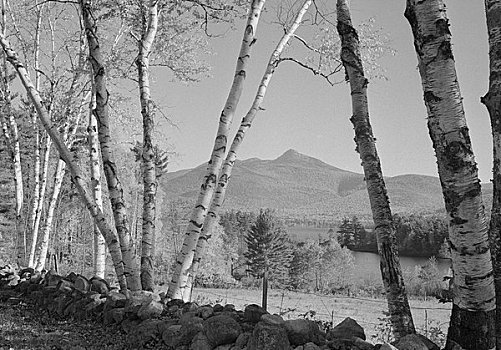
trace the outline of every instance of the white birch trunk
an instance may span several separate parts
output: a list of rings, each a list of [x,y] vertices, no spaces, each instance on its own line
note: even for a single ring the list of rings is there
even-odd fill
[[[141,113],[143,118],[143,143],[142,154],[143,198],[142,232],[141,251],[141,279],[142,289],[152,291],[154,287],[153,276],[153,258],[152,254],[153,250],[155,230],[157,181],[156,178],[154,152],[152,141],[154,129],[154,107],[151,100],[149,70],[149,58],[152,46],[156,36],[158,20],[157,0],[150,0],[149,5],[145,5],[148,9],[148,22],[143,32],[139,45],[139,53],[136,63],[138,74]]]
[[[20,150],[19,134],[16,120],[12,114],[9,115],[10,129],[12,135],[13,157],[14,171],[15,175],[16,203],[16,216],[18,219],[18,224],[21,224],[20,219],[22,214],[22,210],[24,199],[24,195],[23,180]]]
[[[32,231],[32,237],[31,242],[28,262],[28,266],[34,268],[35,266],[35,255],[38,242],[38,237],[44,202],[45,204],[45,194],[47,186],[48,169],[49,165],[51,150],[52,142],[51,138],[47,134],[44,150],[44,155],[43,166],[40,178],[40,192],[38,196],[38,203],[36,206],[35,220],[33,224]]]
[[[24,66],[19,60],[16,53],[12,49],[9,42],[4,36],[0,34],[0,43],[6,55],[8,60],[16,70],[23,85],[36,109],[40,120],[46,130],[52,139],[59,152],[60,156],[65,162],[71,173],[73,182],[74,182],[84,203],[97,224],[106,241],[112,258],[120,288],[125,292],[127,291],[127,282],[125,277],[123,260],[117,236],[112,228],[108,224],[106,218],[93,199],[88,193],[82,172],[77,163],[72,160],[72,155],[60,136],[56,126],[52,124],[47,111],[43,106],[39,93],[34,87]]]
[[[272,53],[265,70],[252,105],[248,112],[241,121],[240,126],[233,140],[229,151],[219,175],[218,183],[199,238],[197,244],[193,260],[193,264],[185,290],[183,300],[191,300],[191,295],[192,287],[197,274],[201,259],[205,256],[209,239],[212,231],[217,221],[219,211],[224,202],[226,192],[233,168],[237,158],[237,154],[247,132],[250,128],[255,117],[261,108],[267,89],[275,70],[280,62],[280,56],[297,29],[300,25],[304,16],[313,0],[306,0],[298,12],[294,21],[290,27],[283,36]]]
[[[109,108],[108,103],[109,95],[106,85],[106,78],[104,65],[97,33],[97,26],[92,11],[91,4],[91,0],[80,0],[80,4],[89,50],[89,59],[91,63],[96,94],[96,106],[94,113],[98,122],[98,134],[104,171],[107,182],[114,217],[115,225],[120,241],[120,246],[129,289],[134,291],[141,289],[139,270],[135,260],[131,239],[131,234],[128,228],[128,224],[126,207],[124,202],[122,185],[117,175],[118,171],[110,150],[111,142],[109,120]]]
[[[493,197],[489,229],[490,245],[492,257],[494,273],[494,279],[496,295],[496,309],[501,311],[501,0],[485,0],[485,6],[489,43],[490,72],[489,81],[489,89],[486,95],[481,98],[481,102],[486,106],[490,116],[493,141]],[[501,312],[496,312],[496,347],[501,350]]]
[[[386,293],[387,302],[394,335],[397,340],[406,335],[416,333],[405,289],[396,243],[396,233],[379,157],[376,149],[375,140],[370,122],[367,95],[368,80],[366,79],[360,54],[360,45],[357,32],[353,26],[347,0],[337,0],[337,28],[341,41],[341,59],[349,81],[351,93],[353,115],[351,121],[354,127],[356,147],[361,159],[373,217],[380,261],[380,267],[383,283]]]
[[[3,96],[2,125],[7,142],[9,147],[13,165],[16,197],[16,255],[18,264],[23,267],[26,263],[26,257],[25,232],[22,223],[22,212],[24,200],[24,193],[19,137],[17,123],[12,113],[11,106],[11,97],[8,67],[7,61],[5,55],[2,55],[3,72],[1,77],[2,81]],[[6,0],[2,0],[2,10],[1,21],[3,30],[1,34],[6,35]]]
[[[63,160],[59,160],[57,166],[54,176],[55,177],[52,195],[49,202],[44,228],[40,241],[38,245],[38,252],[36,256],[36,260],[33,265],[34,269],[39,272],[44,269],[49,245],[50,235],[54,217],[54,213],[56,208],[60,192],[64,178],[66,165]]]
[[[95,101],[93,91],[92,96],[91,109],[89,114],[88,135],[91,181],[91,187],[94,200],[102,212],[103,209],[101,175],[101,171],[99,159],[99,153],[98,126],[97,121],[93,113]],[[94,275],[104,279],[105,274],[106,260],[106,247],[104,239],[100,232],[98,227],[94,224],[94,258],[93,262],[94,266]]]
[[[488,231],[477,168],[466,122],[451,46],[451,34],[443,0],[430,0],[426,1],[408,0],[405,15],[412,29],[428,117],[428,127],[437,159],[438,171],[441,182],[449,224],[449,235],[454,275],[453,309],[447,339],[446,349],[453,349],[456,343],[466,350],[478,350],[495,349],[495,323],[496,302],[491,257],[489,248]]]
[[[65,175],[66,163],[60,159],[57,165],[54,176],[54,182],[52,192],[47,211],[44,228],[35,258],[36,259],[34,266],[35,270],[40,272],[44,268],[49,247],[50,235],[52,231],[55,210],[57,206],[62,185]],[[82,111],[85,101],[90,95],[90,93],[82,98],[82,102],[74,121],[74,125],[70,125],[70,121],[65,125],[63,134],[62,136],[68,148],[71,148],[81,119]],[[71,105],[72,95],[75,91],[73,83],[72,85],[67,103],[66,114],[71,114],[69,106]],[[72,82],[76,83],[76,79]],[[70,127],[71,129],[71,133],[69,133]]]
[[[185,235],[185,237],[181,251],[178,255],[174,267],[174,272],[169,285],[167,296],[176,299],[182,299],[186,289],[186,285],[193,260],[194,253],[215,188],[221,166],[226,154],[227,141],[232,120],[242,92],[246,74],[247,65],[250,58],[251,47],[255,42],[255,35],[258,22],[265,0],[253,0],[251,5],[237,62],[233,82],[227,99],[219,120],[219,125],[216,138],[203,183],[202,183],[199,195],[191,216]]]
[[[30,224],[31,232],[33,233],[35,226],[38,211],[38,207],[40,204],[40,177],[41,153],[40,132],[38,126],[36,113],[33,111],[32,118],[32,124],[35,137],[34,154],[34,170],[33,179],[34,183],[33,188],[32,206],[29,224]],[[37,21],[35,30],[34,51],[35,88],[38,91],[40,91],[40,79],[41,75],[39,67],[40,39],[42,12],[43,4],[37,15]],[[27,247],[26,231],[24,233],[24,243]],[[31,266],[28,258],[27,265]],[[35,1],[35,5],[38,6],[38,1]],[[30,253],[27,252],[27,258]]]

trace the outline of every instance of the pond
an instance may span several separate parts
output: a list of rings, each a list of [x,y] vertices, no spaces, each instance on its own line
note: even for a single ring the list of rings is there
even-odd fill
[[[377,280],[381,279],[381,275],[379,265],[379,255],[374,253],[352,251],[355,261],[354,278],[358,279]],[[400,262],[403,270],[409,269],[413,269],[417,266],[424,266],[429,260],[428,258],[420,257],[406,257],[400,256]],[[439,269],[445,277],[450,267],[450,259],[437,259],[436,260]]]

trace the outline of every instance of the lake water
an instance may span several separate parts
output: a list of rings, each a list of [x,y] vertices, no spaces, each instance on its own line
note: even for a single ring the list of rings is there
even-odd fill
[[[377,280],[381,279],[379,264],[380,259],[378,254],[372,253],[351,251],[355,261],[354,277],[358,279]],[[400,256],[400,262],[403,270],[408,269],[413,269],[417,266],[425,265],[428,262],[429,258],[413,257],[404,257]],[[439,270],[443,273],[444,277],[446,275],[450,266],[450,260],[446,259],[436,259]]]

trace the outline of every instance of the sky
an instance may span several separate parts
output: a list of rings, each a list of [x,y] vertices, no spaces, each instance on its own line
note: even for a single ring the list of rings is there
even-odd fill
[[[320,78],[292,64],[281,64],[277,70],[270,84],[263,106],[265,110],[258,114],[242,145],[238,159],[252,158],[273,159],[291,148],[342,169],[362,173],[359,156],[355,152],[354,135],[351,123],[351,104],[349,86],[344,83],[332,87]],[[403,15],[405,8],[405,0],[352,0],[351,9],[354,25],[373,17],[391,38],[391,46],[397,51],[396,55],[385,57],[381,62],[386,69],[388,81],[372,80],[368,87],[370,116],[384,175],[392,176],[410,173],[437,176],[436,162],[426,124],[426,112],[410,27]],[[167,108],[166,112],[178,127],[164,127],[161,132],[175,148],[179,155],[170,165],[170,171],[195,167],[208,161],[213,145],[219,117],[231,84],[243,29],[242,22],[236,24],[236,30],[212,42],[215,54],[210,60],[213,65],[212,76],[198,84],[186,85],[170,81],[165,72],[156,72],[153,85],[154,97]],[[448,0],[446,4],[451,27],[454,57],[468,124],[482,183],[491,181],[492,151],[489,116],[480,99],[488,90],[488,45],[483,2],[459,0]],[[243,94],[231,131],[236,131],[240,120],[250,106],[270,54],[282,34],[281,29],[272,24],[266,14],[261,20]]]

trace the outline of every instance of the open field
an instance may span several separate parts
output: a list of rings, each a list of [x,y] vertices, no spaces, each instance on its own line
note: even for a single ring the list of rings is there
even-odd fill
[[[376,329],[381,322],[380,318],[385,316],[383,311],[387,309],[386,299],[376,299],[312,294],[270,289],[268,295],[268,312],[282,315],[284,319],[292,319],[301,317],[300,314],[304,314],[311,310],[316,312],[315,319],[325,321],[332,321],[337,324],[347,317],[355,319],[365,330],[368,340],[377,333]],[[209,303],[234,304],[238,310],[250,304],[261,304],[261,291],[245,289],[206,289],[196,288],[193,293],[193,300],[200,304]],[[411,300],[410,303],[415,324],[421,333],[425,334],[425,318],[433,326],[439,325],[444,334],[446,334],[452,304],[442,304],[433,299],[428,301],[420,300]]]

